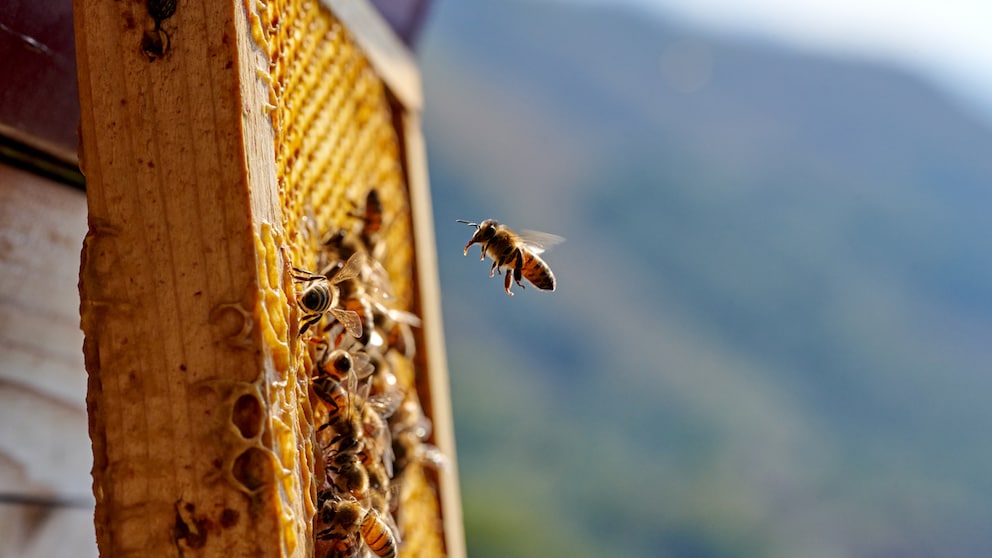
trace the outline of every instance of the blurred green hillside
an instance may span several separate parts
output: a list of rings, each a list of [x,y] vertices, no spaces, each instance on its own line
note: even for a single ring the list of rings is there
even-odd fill
[[[985,247],[992,234],[992,128],[915,75],[867,62],[829,58],[681,27],[635,12],[559,2],[449,1],[436,3],[420,50],[427,97],[427,132],[468,543],[471,557],[623,556],[738,557],[992,556],[992,408],[986,401],[992,393],[992,252]],[[569,241],[546,254],[560,281],[553,295],[528,288],[509,299],[474,249],[467,259],[460,253],[472,230],[453,220],[490,218],[566,236]]]

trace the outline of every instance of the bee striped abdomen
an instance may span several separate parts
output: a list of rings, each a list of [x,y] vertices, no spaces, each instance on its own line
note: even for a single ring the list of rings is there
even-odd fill
[[[300,298],[300,303],[303,309],[311,313],[324,313],[329,309],[332,297],[330,291],[325,284],[316,284],[307,289]]]
[[[332,414],[336,413],[342,409],[347,403],[348,394],[344,387],[337,381],[329,378],[314,378],[312,381],[314,392],[320,399],[327,403]]]
[[[542,260],[538,256],[531,255],[524,258],[522,269],[522,275],[536,287],[542,290],[554,291],[556,287],[556,279],[550,267]]]
[[[363,520],[360,529],[363,538],[370,549],[380,558],[395,558],[397,551],[397,546],[394,535],[389,527],[371,510]]]

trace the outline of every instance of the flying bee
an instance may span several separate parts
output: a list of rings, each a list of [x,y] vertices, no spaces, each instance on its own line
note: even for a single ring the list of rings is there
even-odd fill
[[[294,272],[293,277],[298,283],[304,283],[308,285],[297,297],[297,303],[304,312],[302,323],[301,334],[306,332],[311,326],[319,322],[325,313],[330,312],[338,321],[344,325],[349,334],[356,338],[362,336],[362,325],[360,317],[354,311],[343,309],[338,307],[340,296],[337,284],[356,277],[360,274],[364,261],[363,253],[354,253],[344,265],[329,277],[325,274],[317,274],[298,268],[293,268]]]
[[[556,290],[556,280],[551,268],[539,256],[546,248],[565,240],[561,237],[534,231],[523,231],[520,235],[491,218],[478,223],[461,220],[455,221],[475,227],[476,231],[464,248],[463,254],[467,255],[469,248],[474,244],[481,244],[481,259],[488,255],[493,261],[490,273],[491,278],[498,271],[502,274],[502,268],[506,268],[504,287],[506,293],[511,296],[511,279],[523,288],[521,279],[525,278],[539,289],[552,291]]]

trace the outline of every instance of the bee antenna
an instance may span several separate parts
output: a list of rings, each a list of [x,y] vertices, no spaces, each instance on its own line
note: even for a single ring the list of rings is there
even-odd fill
[[[477,229],[480,228],[480,225],[476,223],[467,221],[466,220],[456,219],[456,222],[463,223],[472,226],[476,227]]]

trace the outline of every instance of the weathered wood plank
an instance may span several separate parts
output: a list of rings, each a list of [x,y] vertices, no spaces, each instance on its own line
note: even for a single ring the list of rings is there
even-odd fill
[[[97,556],[93,531],[90,469],[92,461],[85,409],[86,378],[81,351],[82,335],[78,328],[78,253],[85,230],[86,201],[82,193],[25,172],[0,164],[0,542],[0,556]]]
[[[93,532],[92,509],[58,508],[31,506],[1,506],[0,511],[0,558],[96,558],[98,555]]]
[[[82,336],[78,328],[76,284],[78,280],[78,249],[85,230],[85,198],[82,193],[0,164],[0,471],[0,492],[81,498],[89,492],[90,455],[84,405],[86,378],[81,354]]]

